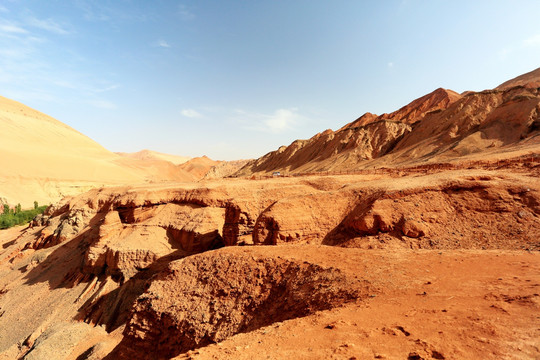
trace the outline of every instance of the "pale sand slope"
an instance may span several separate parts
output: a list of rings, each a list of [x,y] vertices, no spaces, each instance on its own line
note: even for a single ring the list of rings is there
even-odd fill
[[[23,207],[32,205],[34,200],[44,203],[58,200],[65,195],[80,193],[93,187],[114,184],[138,183],[150,180],[169,180],[192,181],[194,177],[176,169],[173,164],[163,161],[141,161],[123,158],[107,150],[94,141],[70,127],[46,115],[10,99],[0,97],[0,197],[11,204],[21,203]]]
[[[129,158],[143,160],[162,160],[171,162],[175,165],[179,165],[185,163],[191,159],[190,157],[168,154],[154,151],[146,149],[140,151],[132,153],[116,152],[118,155]]]

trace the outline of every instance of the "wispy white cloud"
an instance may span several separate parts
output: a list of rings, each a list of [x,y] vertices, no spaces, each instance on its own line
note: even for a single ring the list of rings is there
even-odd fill
[[[9,9],[8,9],[5,7],[1,5],[0,6],[0,12],[2,13],[6,13],[10,12]]]
[[[163,41],[162,39],[157,41],[157,46],[165,48],[169,48],[172,46],[169,43],[164,40]]]
[[[55,85],[63,88],[76,90],[81,92],[89,96],[96,96],[98,94],[114,90],[121,86],[118,84],[107,85],[111,84],[105,80],[94,79],[92,80],[86,75],[82,73],[74,73],[70,74],[64,74],[64,78],[54,78],[49,81]]]
[[[273,115],[267,117],[264,121],[264,123],[268,129],[272,132],[281,132],[289,129],[296,124],[300,117],[296,112],[296,109],[289,110],[287,109],[277,109]]]
[[[32,53],[31,49],[21,47],[15,48],[9,48],[8,47],[0,49],[0,55],[3,59],[5,61],[10,61],[8,60],[14,61],[21,60],[26,58]]]
[[[70,33],[66,28],[59,24],[54,20],[50,18],[46,19],[38,19],[34,17],[27,17],[26,22],[29,26],[37,28],[61,35],[66,35]]]
[[[540,46],[540,33],[535,35],[534,35],[524,40],[523,41],[523,45],[527,46],[528,47],[535,47]]]
[[[29,32],[17,24],[10,22],[3,22],[1,23],[0,24],[0,32],[4,33],[21,34],[25,34]]]
[[[246,129],[274,133],[279,133],[290,130],[297,126],[298,124],[306,119],[305,117],[299,114],[297,108],[293,108],[289,109],[277,109],[271,115],[249,112],[242,110],[236,110],[237,119]]]
[[[204,117],[200,113],[193,109],[183,109],[182,111],[181,109],[181,114],[186,117],[191,118],[200,118]]]
[[[389,67],[387,68],[393,68],[394,67],[394,63],[392,62],[388,62],[387,66]]]

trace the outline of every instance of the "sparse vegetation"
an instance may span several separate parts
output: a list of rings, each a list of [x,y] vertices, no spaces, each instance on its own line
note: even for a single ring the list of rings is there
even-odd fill
[[[39,206],[38,202],[34,200],[34,209],[22,210],[20,203],[13,209],[8,206],[10,205],[4,204],[3,212],[0,215],[0,229],[6,229],[15,226],[24,224],[30,222],[35,216],[44,212],[47,206]]]

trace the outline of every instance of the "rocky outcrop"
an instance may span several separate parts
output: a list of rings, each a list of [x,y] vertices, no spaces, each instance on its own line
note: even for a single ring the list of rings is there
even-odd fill
[[[276,202],[262,212],[258,218],[253,231],[253,243],[259,245],[275,245],[287,243],[321,243],[325,236],[333,230],[354,206],[356,197],[354,194],[340,193],[336,194],[316,193],[282,200]]]
[[[483,181],[450,182],[439,186],[402,191],[382,190],[341,193],[341,197],[329,194],[298,197],[276,202],[260,215],[253,231],[254,244],[312,243],[359,247],[372,247],[383,248],[389,244],[399,247],[449,249],[461,248],[472,249],[535,249],[540,247],[540,212],[537,203],[540,198],[540,192],[529,187],[510,184],[495,187],[486,176]]]
[[[280,171],[288,173],[297,172],[322,171],[332,170],[346,162],[353,161],[357,162],[371,159],[381,156],[391,149],[402,136],[410,131],[411,127],[407,124],[388,120],[380,120],[363,126],[346,128],[335,132],[328,130],[319,134],[308,140],[296,140],[291,145],[281,147],[277,150],[247,164],[234,175],[237,176],[245,176],[255,173],[266,173],[274,171]]]
[[[206,180],[218,179],[228,177],[237,172],[241,168],[247,164],[251,160],[234,160],[232,161],[223,161],[210,168],[208,172],[204,175],[203,179]]]
[[[476,249],[485,249],[506,247],[510,249],[527,248],[536,249],[540,244],[536,239],[540,236],[539,228],[540,224],[538,208],[533,204],[540,195],[537,191],[532,192],[530,188],[517,186],[493,187],[486,183],[468,183],[454,184],[450,183],[446,186],[418,191],[394,192],[388,193],[378,198],[369,207],[361,207],[358,212],[353,211],[342,223],[342,234],[376,235],[385,233],[403,237],[404,245],[413,247],[447,249],[459,248]],[[355,243],[351,235],[344,243]],[[522,221],[525,216],[530,221]]]
[[[389,120],[401,122],[408,124],[413,124],[424,118],[427,114],[446,109],[453,103],[460,99],[461,95],[451,90],[440,88],[417,99],[397,110],[391,113],[387,113],[377,116],[368,112],[356,120],[344,126],[342,129],[353,128],[366,125],[370,123],[382,120]]]
[[[151,191],[143,188],[120,193],[120,189],[106,189],[68,200],[65,205],[52,208],[36,222],[45,225],[35,240],[26,244],[25,249],[43,249],[74,240],[84,243],[84,257],[80,271],[87,276],[110,276],[122,283],[162,258],[178,258],[222,247],[247,244],[272,245],[291,243],[369,246],[383,247],[387,241],[401,247],[442,248],[492,248],[505,249],[536,248],[537,244],[540,207],[539,189],[521,183],[519,179],[503,181],[486,175],[482,177],[444,181],[417,188],[394,190],[392,186],[366,187],[335,177],[283,182],[278,179],[264,182],[242,183],[230,182],[227,186],[219,185],[189,189],[157,188]],[[396,179],[394,187],[402,183]]]
[[[166,270],[156,276],[148,290],[137,299],[124,334],[124,339],[112,357],[127,358],[133,356],[143,359],[167,359],[186,351],[220,341],[240,332],[247,332],[277,322],[308,315],[316,311],[338,306],[346,302],[358,300],[367,295],[368,284],[347,277],[335,268],[328,268],[306,261],[285,259],[280,256],[281,251],[266,252],[253,248],[240,251],[230,250],[203,254],[172,262]]]
[[[159,258],[176,252],[183,255],[200,252],[224,246],[222,230],[224,223],[224,209],[198,206],[193,204],[179,205],[172,203],[133,208],[119,207],[106,214],[99,228],[99,236],[97,240],[92,242],[86,254],[85,267],[86,271],[99,275],[105,268],[107,274],[121,276],[127,280],[139,270],[145,268]]]
[[[535,124],[540,108],[540,92],[535,89],[527,89],[519,87],[503,91],[490,90],[479,93],[470,93],[444,111],[429,114],[415,128],[412,132],[404,136],[402,140],[393,148],[392,161],[408,161],[421,158],[445,160],[480,152],[492,148],[516,145],[529,139],[534,142],[538,142],[538,130]]]

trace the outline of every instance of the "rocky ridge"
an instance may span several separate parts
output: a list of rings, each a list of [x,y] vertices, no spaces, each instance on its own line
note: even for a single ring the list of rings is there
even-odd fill
[[[378,116],[369,113],[336,131],[327,130],[307,140],[298,140],[249,163],[237,172],[235,176],[249,176],[255,174],[267,174],[277,171],[292,174],[306,172],[337,171],[394,166],[444,162],[489,150],[498,150],[503,153],[526,146],[540,147],[540,91],[536,88],[517,86],[509,88],[474,92],[462,96],[449,90],[439,89],[414,101],[395,112]]]
[[[537,69],[507,81],[496,87],[497,90],[503,90],[514,87],[519,86],[530,88],[536,88],[540,87],[540,68]]]

